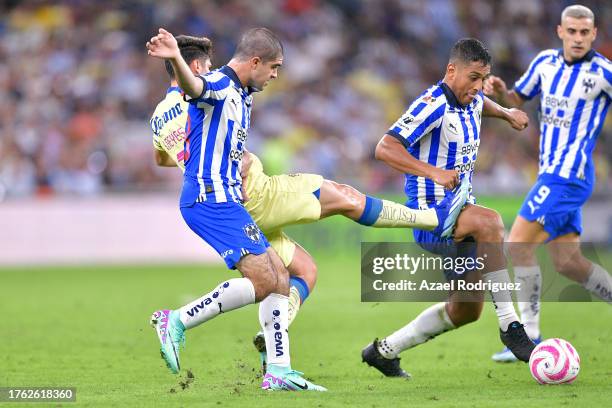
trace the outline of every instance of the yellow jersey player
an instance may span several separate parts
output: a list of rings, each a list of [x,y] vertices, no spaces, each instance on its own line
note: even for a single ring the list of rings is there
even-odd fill
[[[165,64],[166,70],[172,79],[171,84],[167,91],[166,96],[157,106],[150,121],[151,129],[153,133],[153,143],[156,163],[160,166],[174,167],[179,166],[184,172],[184,154],[185,128],[187,120],[187,113],[188,103],[184,99],[180,89],[174,76],[172,65],[166,59]],[[189,64],[195,74],[201,74],[209,71],[211,66],[210,55],[212,44],[209,39],[184,36],[178,36],[177,40],[183,57]]]
[[[455,193],[449,192],[440,203],[440,207],[425,210],[411,209],[403,205],[363,194],[350,186],[337,183],[314,174],[266,175],[259,157],[245,150],[241,169],[244,203],[246,209],[267,238],[269,243],[276,251],[291,274],[289,302],[289,324],[293,321],[300,307],[315,286],[317,275],[316,265],[310,254],[282,231],[285,226],[314,222],[333,215],[342,215],[363,225],[385,228],[416,228],[436,232],[443,236],[451,236],[456,219],[468,196],[467,184],[460,185]],[[183,99],[170,65],[166,64],[167,70],[171,78],[171,85],[164,100],[159,103],[151,120],[156,161],[159,166],[178,166],[184,171],[184,154],[189,151],[189,140],[185,141],[185,128],[188,124],[187,103]],[[186,36],[176,36],[183,57],[195,75],[208,72],[211,66],[210,57],[211,43],[209,39]],[[265,373],[265,341],[260,332],[253,341],[260,353]]]

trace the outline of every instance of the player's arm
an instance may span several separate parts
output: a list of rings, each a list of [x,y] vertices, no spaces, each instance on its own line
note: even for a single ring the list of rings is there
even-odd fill
[[[483,90],[486,95],[496,99],[498,103],[506,107],[520,107],[527,101],[532,99],[536,96],[541,93],[542,77],[541,68],[552,56],[553,58],[558,54],[558,50],[544,50],[537,55],[531,62],[528,68],[523,74],[515,83],[513,89],[509,90],[505,82],[500,78],[496,76],[490,76],[484,81]]]
[[[157,165],[163,167],[177,167],[176,163],[166,151],[154,149],[154,154],[155,160]]]
[[[398,140],[395,136],[389,134],[385,134],[376,146],[375,154],[375,158],[384,162],[393,168],[401,172],[432,179],[436,183],[443,186],[447,189],[453,189],[459,182],[458,172],[455,170],[444,170],[417,159],[407,151],[403,143]]]
[[[491,75],[484,81],[483,90],[484,94],[495,99],[502,105],[508,107],[521,107],[526,101],[522,96],[513,89],[509,90],[505,82],[499,77]]]
[[[250,152],[244,148],[243,152],[243,156],[241,164],[241,176],[243,180],[247,177],[249,171],[252,164],[252,160]]]
[[[528,125],[528,117],[526,113],[516,108],[505,108],[485,96],[483,99],[483,116],[499,118],[508,122],[515,130],[524,130]]]
[[[193,98],[198,98],[204,92],[204,82],[203,78],[194,76],[188,65],[182,57],[176,40],[172,34],[164,29],[160,27],[159,34],[151,38],[146,45],[149,55],[160,58],[169,60],[174,70],[179,87],[189,96]]]
[[[249,170],[251,166],[252,162],[251,154],[245,148],[243,151],[243,156],[241,164],[241,177],[242,181],[241,186],[241,190],[244,203],[249,200],[249,197],[247,191],[246,185],[248,181],[247,178]]]

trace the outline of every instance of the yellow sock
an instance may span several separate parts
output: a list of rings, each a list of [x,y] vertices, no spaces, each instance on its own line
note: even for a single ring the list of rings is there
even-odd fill
[[[299,291],[295,286],[291,286],[289,295],[288,314],[288,325],[290,325],[296,317],[301,305],[301,301]]]
[[[404,227],[425,229],[430,230],[438,226],[438,220],[435,209],[419,210],[409,208],[401,204],[382,199],[382,209],[377,219],[372,225],[373,227],[388,228],[399,228]]]

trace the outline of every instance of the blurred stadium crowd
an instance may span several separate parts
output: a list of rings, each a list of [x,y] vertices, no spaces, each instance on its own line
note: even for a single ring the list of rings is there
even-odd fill
[[[471,35],[482,40],[493,53],[493,72],[513,83],[540,49],[561,46],[555,32],[561,9],[572,2],[520,0],[305,0],[131,1],[108,0],[6,1],[0,3],[0,198],[56,194],[94,195],[109,191],[152,191],[178,188],[180,172],[154,166],[149,118],[158,101],[164,96],[168,81],[162,63],[147,56],[143,44],[162,26],[177,34],[207,35],[215,42],[214,67],[228,61],[240,32],[257,25],[274,29],[285,44],[285,62],[278,80],[256,98],[248,148],[262,156],[270,173],[297,171],[313,172],[372,191],[402,191],[402,177],[373,160],[374,145],[415,96],[443,77],[449,48],[459,38]],[[528,130],[520,134],[493,120],[484,121],[476,187],[480,193],[524,192],[536,176],[538,129],[533,102],[528,106],[533,122]],[[612,3],[604,0],[582,2],[595,10],[599,32],[596,48],[606,56],[612,57],[612,21]],[[612,135],[612,122],[607,121],[597,150],[599,192],[611,186],[608,167],[612,150],[604,141]]]

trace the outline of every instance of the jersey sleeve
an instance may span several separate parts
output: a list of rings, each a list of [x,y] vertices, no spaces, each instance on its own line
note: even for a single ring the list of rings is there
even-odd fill
[[[387,134],[397,139],[407,148],[413,145],[435,128],[441,125],[442,120],[446,107],[446,103],[444,98],[434,97],[427,95],[416,100],[406,111],[393,125],[387,132]]]
[[[602,90],[608,97],[610,99],[612,99],[612,65],[609,60],[606,59],[600,66],[603,74],[604,79],[603,83]]]
[[[185,95],[185,101],[192,103],[205,102],[211,102],[225,99],[231,86],[231,79],[219,71],[215,71],[202,75],[198,76],[204,84],[202,93],[199,97],[195,98]]]
[[[164,151],[164,150],[161,144],[161,138],[160,133],[161,123],[158,123],[158,119],[157,115],[154,114],[150,120],[150,124],[152,133],[152,140],[154,149],[162,151]]]
[[[527,70],[516,82],[513,89],[525,100],[531,100],[541,92],[541,87],[540,66],[548,59],[550,59],[553,54],[553,50],[547,50],[538,54],[532,61]]]

